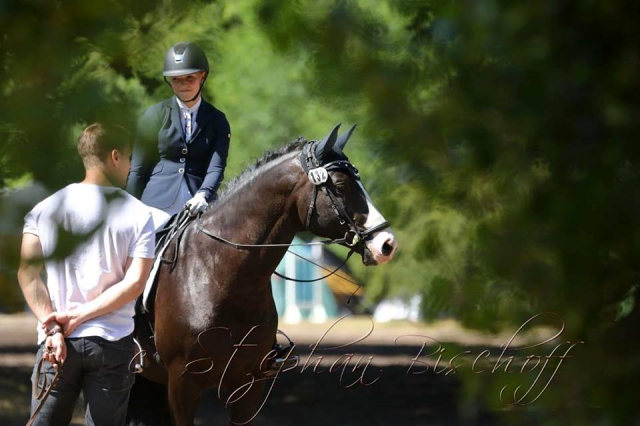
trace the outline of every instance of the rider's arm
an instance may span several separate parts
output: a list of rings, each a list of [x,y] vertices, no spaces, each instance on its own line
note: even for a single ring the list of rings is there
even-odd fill
[[[224,114],[219,111],[220,116],[216,117],[216,122],[215,139],[213,143],[213,150],[203,182],[198,192],[203,193],[207,201],[211,202],[216,197],[217,191],[224,177],[224,171],[226,166],[230,142],[230,126]]]
[[[127,192],[139,199],[140,199],[145,188],[150,178],[153,168],[159,160],[157,134],[161,123],[159,114],[162,110],[156,106],[148,108],[138,123],[135,141],[132,154],[131,167],[126,188]]]

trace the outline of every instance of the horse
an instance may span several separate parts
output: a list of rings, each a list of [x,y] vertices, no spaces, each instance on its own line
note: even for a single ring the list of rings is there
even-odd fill
[[[356,126],[339,136],[338,124],[322,141],[307,141],[301,138],[274,151],[267,151],[262,158],[229,183],[218,201],[185,228],[180,238],[174,238],[166,250],[175,250],[175,263],[162,265],[158,272],[154,304],[147,323],[136,316],[136,337],[147,354],[143,371],[131,391],[128,425],[142,425],[149,414],[154,414],[166,423],[168,415],[160,410],[163,401],[151,400],[152,382],[164,387],[171,415],[175,426],[192,425],[201,393],[207,388],[218,387],[218,394],[226,403],[230,424],[249,424],[259,408],[266,381],[270,373],[264,361],[272,356],[278,321],[270,279],[297,232],[306,231],[344,245],[360,255],[365,265],[378,265],[391,261],[397,248],[397,242],[387,222],[374,205],[360,180],[359,173],[342,151]]]

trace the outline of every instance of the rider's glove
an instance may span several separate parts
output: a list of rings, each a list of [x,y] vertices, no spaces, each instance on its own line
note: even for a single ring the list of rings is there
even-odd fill
[[[185,203],[185,208],[189,209],[189,213],[192,217],[204,211],[208,205],[208,203],[203,192],[199,192]]]

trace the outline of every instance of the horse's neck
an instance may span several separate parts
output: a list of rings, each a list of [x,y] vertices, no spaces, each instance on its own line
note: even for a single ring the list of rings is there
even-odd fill
[[[206,218],[205,226],[213,226],[229,239],[235,242],[243,244],[287,244],[291,242],[295,234],[303,229],[295,207],[293,190],[297,181],[295,161],[295,155],[288,154],[283,158],[275,160],[273,164],[263,165],[263,170],[259,170],[256,176],[223,199],[212,215]],[[269,254],[265,257],[259,250],[250,250],[250,255],[264,257],[264,262],[273,263],[274,269],[286,251],[286,247],[281,249],[267,249]]]

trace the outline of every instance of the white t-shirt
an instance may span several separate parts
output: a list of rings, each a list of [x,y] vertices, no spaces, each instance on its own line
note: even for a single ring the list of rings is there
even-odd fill
[[[125,268],[128,257],[137,258],[154,258],[155,231],[150,208],[121,189],[82,183],[76,183],[67,186],[39,203],[26,216],[23,232],[39,236],[45,258],[46,281],[54,311],[66,311],[95,298],[108,288],[122,280],[125,275]],[[117,340],[130,334],[134,327],[134,300],[116,310],[81,324],[69,337],[81,337],[98,336],[111,341]],[[45,333],[38,328],[38,343],[45,341]],[[75,243],[77,248],[70,253],[68,247]],[[57,241],[61,241],[61,248],[56,249]],[[79,237],[86,234],[85,240]]]

